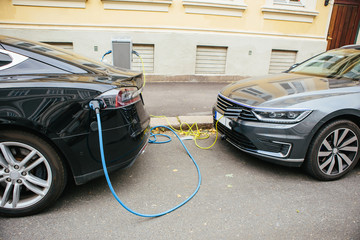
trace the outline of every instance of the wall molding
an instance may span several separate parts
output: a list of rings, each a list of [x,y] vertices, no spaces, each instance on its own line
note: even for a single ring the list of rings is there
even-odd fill
[[[183,0],[183,5],[185,8],[185,13],[196,14],[216,15],[225,16],[242,17],[243,12],[247,9],[247,7],[242,0],[233,1],[221,0],[216,1],[198,0]]]
[[[87,0],[12,0],[12,4],[16,6],[31,6],[50,7],[55,7],[74,8],[85,8],[85,4]]]
[[[172,0],[119,0],[102,0],[104,7],[104,9],[124,10],[139,11],[145,11],[164,12],[168,12],[169,7],[172,3]]]

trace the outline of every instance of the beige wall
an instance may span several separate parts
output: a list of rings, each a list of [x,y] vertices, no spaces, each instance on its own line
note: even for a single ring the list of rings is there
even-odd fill
[[[301,61],[326,49],[326,34],[332,5],[325,7],[322,0],[307,0],[306,7],[298,7],[278,5],[274,5],[272,0],[255,1],[251,0],[222,0],[214,1],[194,0],[190,1],[184,0],[163,1],[158,5],[150,1],[141,4],[135,0],[126,3],[121,1],[81,0],[47,0],[52,4],[66,4],[71,7],[27,6],[30,0],[1,0],[0,5],[0,34],[15,36],[39,41],[64,42],[73,42],[75,52],[82,54],[95,59],[100,59],[103,54],[111,48],[112,39],[129,38],[134,43],[154,44],[154,74],[163,75],[195,75],[196,46],[200,45],[213,46],[224,46],[228,48],[225,75],[233,75],[250,76],[268,74],[271,49],[290,50],[297,51],[296,61]],[[31,4],[38,2],[42,5],[44,1],[32,0]],[[126,9],[144,9],[140,11],[134,10],[122,10]]]

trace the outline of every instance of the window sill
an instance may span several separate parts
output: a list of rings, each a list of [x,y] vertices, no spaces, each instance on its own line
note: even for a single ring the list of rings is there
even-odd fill
[[[246,9],[247,5],[243,4],[243,1],[231,1],[221,0],[217,1],[191,0],[183,0],[183,4],[185,8],[185,12],[187,13],[196,14],[219,15],[224,16],[228,16],[241,17],[243,13]]]
[[[104,9],[127,10],[140,11],[147,11],[164,12],[168,12],[169,7],[172,3],[172,0],[161,0],[157,1],[151,0],[102,0],[104,7]]]
[[[308,10],[303,7],[279,7],[265,6],[261,8],[264,15],[264,19],[277,20],[290,21],[303,22],[312,23],[314,19],[319,13],[320,12]]]
[[[85,2],[88,0],[12,0],[12,4],[16,6],[16,5],[21,6],[32,6],[51,7],[55,7],[74,8],[85,8]]]

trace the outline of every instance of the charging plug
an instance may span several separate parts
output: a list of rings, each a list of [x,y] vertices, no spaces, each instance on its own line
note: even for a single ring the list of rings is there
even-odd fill
[[[139,57],[139,53],[137,51],[133,50],[132,49],[132,53]]]
[[[103,61],[104,57],[107,55],[112,53],[112,50],[107,51],[103,56],[102,55],[101,61]]]
[[[97,113],[101,112],[100,111],[100,109],[104,109],[106,108],[106,104],[101,100],[95,99],[97,100],[94,100],[90,101],[89,105],[91,109],[95,111]]]

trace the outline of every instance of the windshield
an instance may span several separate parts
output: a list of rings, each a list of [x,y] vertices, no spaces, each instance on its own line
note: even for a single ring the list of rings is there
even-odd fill
[[[360,77],[360,51],[352,49],[334,49],[314,57],[310,59],[296,67],[290,70],[289,72],[294,73],[311,75],[315,75],[323,77],[330,77],[335,78],[340,77],[344,77],[358,80]]]

